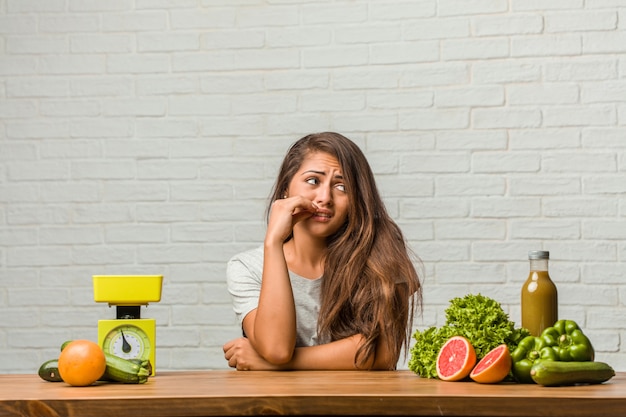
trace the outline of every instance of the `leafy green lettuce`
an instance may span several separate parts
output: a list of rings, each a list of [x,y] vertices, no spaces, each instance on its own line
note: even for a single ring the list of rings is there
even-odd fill
[[[447,340],[454,336],[464,336],[469,340],[476,352],[477,360],[479,360],[491,350],[501,344],[507,344],[511,352],[515,349],[520,340],[530,333],[525,329],[515,327],[515,323],[511,321],[498,302],[480,294],[469,294],[461,298],[453,298],[445,312],[446,316],[446,324],[441,327],[431,327],[422,331],[416,330],[413,335],[415,342],[411,349],[411,354],[408,365],[409,369],[422,377],[431,378],[437,378],[436,365],[436,360],[440,349]]]

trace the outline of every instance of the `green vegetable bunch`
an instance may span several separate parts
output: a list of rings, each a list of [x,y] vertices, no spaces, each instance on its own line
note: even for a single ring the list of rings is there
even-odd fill
[[[454,336],[464,336],[470,341],[479,360],[491,350],[501,344],[507,344],[510,351],[514,351],[520,341],[530,334],[525,328],[515,328],[515,323],[510,320],[508,314],[504,312],[500,303],[488,297],[478,294],[469,294],[463,297],[450,300],[450,304],[446,311],[446,324],[441,327],[431,327],[422,331],[416,330],[413,335],[415,342],[410,352],[411,354],[408,365],[409,369],[422,377],[431,378],[437,378],[436,361],[440,349],[447,340]]]

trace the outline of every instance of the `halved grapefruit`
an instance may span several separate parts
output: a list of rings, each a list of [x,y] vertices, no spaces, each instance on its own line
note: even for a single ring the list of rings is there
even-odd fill
[[[473,369],[476,362],[476,354],[474,349],[469,340],[462,336],[454,336],[446,341],[438,353],[436,364],[436,369],[439,379],[446,381],[458,381],[467,377]]]
[[[498,383],[505,379],[511,370],[512,362],[511,356],[507,344],[501,344],[487,353],[476,365],[470,374],[470,378],[475,381],[481,383]]]

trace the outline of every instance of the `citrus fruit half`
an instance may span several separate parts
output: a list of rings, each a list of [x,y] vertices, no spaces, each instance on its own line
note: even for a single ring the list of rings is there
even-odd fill
[[[58,367],[59,373],[63,381],[73,386],[87,386],[92,384],[104,375],[106,367],[106,358],[104,353],[100,346],[93,341],[79,339],[71,342],[66,345],[61,352],[58,359]]]
[[[470,374],[470,378],[475,381],[481,383],[495,383],[503,381],[511,370],[512,362],[511,356],[507,344],[501,344],[487,353],[476,365]]]
[[[458,381],[463,379],[468,376],[476,363],[476,354],[474,349],[469,340],[462,336],[454,336],[446,341],[438,353],[436,364],[436,369],[439,379],[446,381]]]

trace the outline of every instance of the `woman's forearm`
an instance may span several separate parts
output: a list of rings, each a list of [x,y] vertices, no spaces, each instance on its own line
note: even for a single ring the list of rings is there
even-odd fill
[[[347,338],[325,344],[307,347],[299,347],[295,349],[292,360],[282,366],[282,369],[297,370],[350,370],[361,369],[384,370],[394,369],[398,358],[394,358],[389,353],[381,344],[377,350],[375,357],[370,359],[363,364],[357,365],[355,361],[356,354],[363,341],[362,335],[355,335]]]
[[[294,351],[296,339],[296,317],[295,308],[288,270],[283,251],[282,244],[266,244],[264,250],[263,277],[258,307],[248,324],[250,329],[247,333],[253,345],[260,355],[270,362],[276,364],[283,364],[291,359]]]

